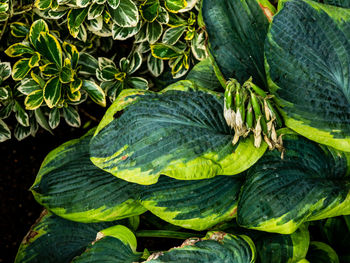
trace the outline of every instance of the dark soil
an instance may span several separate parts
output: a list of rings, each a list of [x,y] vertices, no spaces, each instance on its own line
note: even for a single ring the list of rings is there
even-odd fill
[[[54,136],[40,129],[35,138],[29,137],[19,142],[14,138],[0,144],[0,189],[1,207],[0,228],[1,232],[0,245],[0,262],[13,262],[15,258],[18,248],[23,238],[32,225],[39,216],[42,208],[34,199],[30,191],[28,190],[33,183],[36,175],[43,160],[48,153],[55,148],[68,140],[79,137],[85,133],[91,126],[87,129],[79,128],[81,129],[72,128],[65,124],[62,118],[61,123],[59,127],[54,130]],[[85,116],[81,116],[84,122],[88,120]]]

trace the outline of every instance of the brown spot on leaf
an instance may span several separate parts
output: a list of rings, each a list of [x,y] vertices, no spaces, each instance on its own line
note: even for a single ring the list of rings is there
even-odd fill
[[[45,209],[44,209],[39,217],[31,227],[29,231],[24,238],[22,242],[24,244],[25,244],[29,243],[31,239],[32,239],[39,234],[39,233],[33,230],[36,225],[42,220],[42,218],[48,214],[48,211]]]
[[[126,160],[128,157],[129,156],[125,155],[121,157],[122,160]]]
[[[234,217],[236,215],[237,211],[237,205],[230,214],[231,217]]]
[[[273,14],[271,10],[267,7],[264,7],[260,2],[259,5],[263,11],[269,22],[273,21],[272,20]]]

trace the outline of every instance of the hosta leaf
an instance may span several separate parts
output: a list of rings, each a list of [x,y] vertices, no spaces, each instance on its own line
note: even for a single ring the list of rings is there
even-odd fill
[[[29,125],[29,117],[27,113],[18,101],[15,101],[15,104],[13,110],[15,112],[15,116],[18,122],[22,126],[28,127]]]
[[[326,4],[338,6],[339,7],[350,8],[350,1],[348,0],[324,0],[323,2]]]
[[[136,26],[132,27],[123,27],[119,26],[115,23],[113,24],[112,29],[112,36],[114,40],[125,40],[137,34],[139,31],[141,27],[141,22],[139,22]]]
[[[164,64],[163,60],[159,59],[155,57],[151,54],[149,54],[147,59],[147,63],[148,69],[153,76],[157,77],[161,75],[164,70]]]
[[[131,27],[136,26],[139,21],[139,12],[137,7],[133,1],[129,0],[120,0],[120,4],[119,4],[118,8],[115,9],[109,8],[109,12],[114,23],[115,23],[119,26],[124,27]]]
[[[52,211],[56,214],[67,219],[82,222],[87,222],[108,221],[140,214],[147,210],[135,201],[137,194],[137,190],[138,186],[116,178],[93,165],[89,159],[89,142],[92,136],[91,132],[80,139],[70,141],[57,148],[46,157],[42,165],[35,181],[31,189],[35,198],[38,202]],[[134,197],[129,193],[135,193]]]
[[[60,81],[58,76],[52,78],[47,81],[44,87],[43,92],[44,99],[48,107],[51,108],[55,107],[59,101],[61,97],[61,87],[62,85]]]
[[[52,0],[35,0],[35,3],[34,3],[37,8],[41,10],[44,10],[50,7],[52,3]]]
[[[151,23],[147,23],[147,32],[148,36],[147,38],[150,44],[153,44],[158,41],[162,34],[163,30],[162,25],[157,21],[155,21]]]
[[[310,246],[307,254],[306,259],[313,263],[338,263],[340,262],[337,254],[332,247],[322,242],[321,242],[314,241],[310,243]]]
[[[311,1],[301,1],[293,0],[285,2],[282,9],[274,19],[267,39],[265,51],[268,68],[270,85],[282,108],[286,125],[309,139],[325,144],[344,151],[350,151],[350,57],[350,9],[340,8],[321,4]]]
[[[255,262],[256,255],[254,244],[248,236],[237,236],[220,232],[208,232],[205,238],[201,239],[191,239],[187,240],[179,247],[174,248],[167,252],[156,254],[158,255],[153,255],[146,261],[151,263],[190,262],[206,263],[209,262],[218,262],[251,263]]]
[[[160,43],[156,43],[156,44],[151,45],[151,51],[153,56],[159,59],[166,60],[174,58],[176,58],[182,55],[183,51],[182,51],[174,46]]]
[[[37,40],[36,44],[36,48],[40,54],[51,62],[56,64],[58,67],[62,67],[62,49],[60,44],[56,38],[51,34],[46,32],[41,32]]]
[[[14,130],[14,137],[19,141],[20,141],[26,138],[31,135],[31,126],[26,126],[26,127],[19,124],[17,124]]]
[[[157,17],[159,13],[160,8],[160,4],[159,0],[145,0],[143,4],[141,4],[140,9],[140,13],[143,19],[148,22],[154,22]]]
[[[233,136],[223,117],[223,98],[217,94],[197,87],[190,81],[180,81],[159,93],[147,92],[139,90],[125,90],[108,110],[105,116],[101,122],[91,143],[91,158],[94,164],[122,179],[143,184],[154,184],[161,173],[177,179],[201,179],[213,177],[218,174],[229,175],[240,173],[249,167],[259,159],[266,149],[266,144],[257,149],[253,145],[252,138],[247,138],[234,147],[231,143]],[[115,119],[114,114],[121,110],[125,111],[119,119]]]
[[[127,88],[132,88],[136,89],[147,90],[148,88],[148,81],[146,79],[139,77],[131,77],[127,79],[126,80],[124,84],[126,89]]]
[[[61,146],[49,154],[44,161],[33,186],[31,188],[37,201],[53,212],[60,216],[74,221],[87,222],[102,220],[111,220],[123,218],[143,213],[147,209],[164,220],[183,227],[199,230],[205,229],[223,221],[228,220],[236,216],[238,193],[243,182],[241,177],[220,176],[205,180],[176,180],[162,175],[157,184],[146,186],[130,183],[115,177],[95,167],[89,159],[89,142],[92,136],[91,132],[80,139],[71,141]]]
[[[49,30],[48,26],[44,20],[40,19],[38,20],[37,20],[31,25],[29,33],[29,37],[30,41],[35,48],[37,48],[37,42],[39,38],[40,33],[43,32],[49,32]]]
[[[350,157],[345,154],[319,145],[289,131],[281,131],[286,134],[283,139],[286,152],[282,160],[279,151],[270,151],[247,172],[247,180],[241,190],[238,208],[237,221],[242,227],[286,234],[294,232],[303,222],[346,214],[350,214],[349,201],[350,181],[347,176],[347,167]]]
[[[44,211],[35,224],[23,240],[18,251],[15,261],[16,263],[35,262],[45,262],[50,263],[65,262],[69,262],[76,256],[81,254],[90,244],[96,240],[96,236],[98,232],[119,223],[120,222],[97,223],[85,224],[68,221]]]
[[[25,24],[20,22],[14,22],[10,24],[11,32],[12,35],[19,38],[25,38],[29,32],[29,28],[28,25]]]
[[[157,183],[149,186],[144,186],[141,190],[141,204],[154,214],[166,221],[172,224],[187,228],[198,230],[203,230],[224,221],[230,220],[236,216],[237,206],[237,198],[243,182],[242,177],[219,176],[210,179],[198,180],[176,180],[162,175]]]
[[[251,236],[256,246],[257,254],[259,259],[261,263],[270,263],[293,262],[298,262],[303,259],[304,259],[308,251],[310,240],[309,233],[306,226],[302,225],[297,231],[290,235],[284,235],[272,233],[265,233],[258,235],[257,233],[257,237]]]
[[[89,245],[86,250],[81,256],[75,258],[72,262],[75,263],[102,262],[127,263],[139,262],[139,261],[143,253],[136,252],[136,238],[132,232],[127,228],[121,225],[118,225],[105,230],[100,231],[101,235],[95,243]]]
[[[17,43],[12,45],[6,49],[5,54],[11,57],[16,57],[21,56],[25,54],[33,54],[34,52],[34,50],[27,44]]]
[[[162,42],[166,44],[171,45],[175,44],[180,38],[182,36],[186,29],[186,26],[178,26],[180,27],[169,28],[165,31],[162,40]]]
[[[14,64],[12,71],[12,78],[17,81],[21,80],[29,73],[31,69],[29,65],[29,63],[30,59],[24,58],[25,59],[21,59]]]
[[[165,7],[171,12],[175,13],[179,11],[187,6],[187,1],[185,0],[165,0]]]
[[[34,91],[27,96],[24,103],[27,110],[32,110],[36,109],[40,107],[43,101],[43,90],[39,89],[41,90],[38,90]]]
[[[186,79],[191,80],[200,86],[211,90],[219,90],[221,87],[220,83],[215,74],[214,69],[209,59],[209,58],[200,62],[194,66],[187,76]]]
[[[69,105],[66,109],[64,106],[63,111],[63,116],[67,124],[73,127],[80,127],[81,123],[81,120],[78,111],[74,108],[70,106]]]
[[[77,38],[80,30],[80,28],[85,19],[88,14],[88,8],[82,8],[78,9],[71,9],[68,14],[67,17],[68,22],[67,22],[70,33],[73,37]]]
[[[58,108],[54,108],[50,111],[49,116],[49,122],[48,120],[49,126],[53,129],[54,129],[59,125],[60,121],[60,110]]]
[[[0,142],[3,142],[9,139],[11,139],[11,132],[8,127],[6,123],[2,120],[0,118]]]
[[[87,80],[84,80],[82,84],[82,89],[84,89],[88,94],[93,101],[98,104],[104,107],[106,106],[106,100],[104,91],[98,86],[95,82]]]
[[[210,51],[220,70],[226,79],[233,77],[242,83],[252,76],[255,83],[259,86],[266,87],[266,79],[264,65],[264,43],[269,23],[263,12],[259,6],[257,0],[248,0],[244,1],[238,0],[204,0],[202,10],[204,20],[209,37]]]

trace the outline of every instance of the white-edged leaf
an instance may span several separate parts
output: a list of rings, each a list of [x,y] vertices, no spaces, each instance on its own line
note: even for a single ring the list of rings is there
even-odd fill
[[[163,60],[157,58],[153,56],[151,55],[153,54],[149,54],[147,60],[147,65],[148,69],[151,73],[153,76],[157,77],[161,75],[164,70],[164,64]]]
[[[4,121],[0,119],[0,142],[3,142],[9,139],[11,139],[11,132],[7,125]]]
[[[72,126],[73,127],[80,127],[81,123],[80,117],[79,114],[76,109],[70,106],[66,107],[68,108],[64,107],[63,110],[63,116],[68,125]]]

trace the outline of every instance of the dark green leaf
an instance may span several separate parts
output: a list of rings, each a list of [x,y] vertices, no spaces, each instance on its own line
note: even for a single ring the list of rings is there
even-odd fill
[[[179,247],[174,248],[166,252],[153,255],[146,262],[155,263],[196,262],[196,263],[219,262],[227,262],[242,263],[255,262],[256,253],[254,244],[248,236],[237,236],[220,232],[208,232],[205,238],[201,239],[196,238],[187,240]]]
[[[161,75],[164,70],[164,64],[163,60],[159,59],[155,57],[151,54],[149,54],[147,59],[147,63],[148,69],[153,76],[157,77]]]
[[[41,10],[44,10],[50,7],[52,3],[52,0],[35,0],[35,3],[34,3],[37,8]]]
[[[349,155],[319,145],[287,130],[283,130],[283,140],[286,151],[283,160],[278,150],[267,152],[247,173],[247,179],[241,190],[239,199],[237,221],[242,227],[286,234],[293,233],[303,222],[331,217],[350,213],[349,202],[350,181],[347,175],[347,166],[350,159]]]
[[[12,35],[19,38],[25,38],[29,32],[29,28],[26,24],[19,22],[14,22],[10,24],[11,32]]]
[[[297,132],[310,139],[344,151],[350,151],[350,73],[349,69],[350,53],[350,9],[339,8],[322,4],[307,0],[303,1],[291,0],[284,3],[281,11],[274,17],[266,43],[265,52],[271,89],[276,96],[283,112],[286,125]]]
[[[213,177],[218,174],[231,175],[242,172],[258,160],[266,149],[266,144],[257,149],[253,145],[252,138],[248,138],[235,146],[232,145],[233,136],[223,117],[223,98],[219,95],[209,91],[198,88],[190,81],[180,81],[159,93],[147,92],[139,90],[125,90],[118,98],[107,112],[91,142],[91,157],[95,165],[123,179],[142,184],[154,184],[161,173],[177,179],[196,179]],[[113,118],[114,114],[120,110],[124,110],[123,115],[118,119]]]
[[[120,3],[120,0],[107,0],[107,2],[111,8],[116,9],[117,9]]]
[[[187,1],[185,0],[165,0],[165,6],[170,12],[174,12],[175,13],[184,8],[187,6]]]
[[[337,254],[333,248],[326,244],[322,242],[320,242],[314,241],[310,243],[310,246],[307,254],[306,259],[313,263],[338,263],[340,262]]]
[[[49,32],[49,30],[48,26],[44,20],[41,19],[34,21],[30,28],[29,35],[29,37],[30,41],[35,48],[37,48],[37,43],[39,36],[41,32]]]
[[[17,140],[20,141],[26,138],[30,135],[31,135],[31,126],[29,126],[25,127],[19,124],[17,124],[14,131],[14,135]]]
[[[81,8],[79,9],[71,9],[68,14],[67,16],[67,20],[68,28],[70,32],[71,35],[76,38],[78,36],[80,29],[81,26],[85,19],[88,14],[88,8]]]
[[[190,80],[194,82],[198,85],[204,88],[206,88],[212,90],[218,90],[222,89],[222,88],[219,81],[216,76],[214,69],[209,59],[205,59],[194,66],[187,76],[186,79]]]
[[[39,53],[45,58],[49,60],[50,62],[55,63],[58,67],[62,67],[62,51],[61,46],[57,39],[51,34],[46,32],[41,32],[37,40],[36,44],[36,48]]]
[[[173,46],[165,44],[158,43],[151,45],[151,47],[152,55],[157,58],[164,60],[173,59],[171,58],[176,58],[182,55],[183,52],[179,49]]]
[[[143,4],[141,4],[140,9],[140,13],[144,20],[145,20],[148,22],[152,22],[157,18],[159,11],[160,7],[160,3],[159,0],[145,0]]]
[[[68,221],[44,211],[22,242],[18,251],[15,261],[16,263],[43,262],[50,263],[65,262],[69,262],[76,256],[81,254],[87,246],[96,240],[96,236],[99,231],[119,223],[119,222],[96,223],[86,224]]]
[[[81,74],[91,75],[95,76],[96,72],[96,69],[99,67],[97,59],[94,58],[94,57],[87,53],[81,53],[80,55],[78,64],[82,67],[81,68],[79,72]]]
[[[88,12],[88,19],[90,20],[95,19],[100,16],[101,16],[104,10],[104,5],[96,4],[98,3],[94,3],[90,5]]]
[[[112,29],[112,36],[114,40],[125,40],[135,35],[139,32],[142,23],[140,21],[136,26],[132,27],[123,27],[119,26],[115,23],[113,24]]]
[[[148,88],[148,81],[146,79],[139,77],[131,77],[126,79],[124,84],[125,86],[125,88],[132,88],[136,89],[147,90]]]
[[[21,126],[25,126],[28,127],[29,125],[29,117],[27,113],[18,101],[15,101],[15,104],[13,110],[15,113],[16,118],[19,124],[20,122]]]
[[[182,36],[186,29],[186,26],[178,26],[180,27],[169,28],[165,31],[162,40],[162,42],[166,44],[171,45],[175,44],[180,38]]]
[[[60,121],[60,110],[58,108],[54,108],[50,111],[49,116],[49,126],[53,129],[54,129],[59,125]]]
[[[67,65],[63,67],[60,72],[59,79],[62,83],[68,83],[73,81],[74,79],[74,72],[71,67],[70,65]]]
[[[261,87],[267,87],[264,64],[264,43],[268,29],[269,23],[258,3],[256,0],[248,0],[244,1],[238,0],[204,0],[202,10],[204,20],[209,37],[210,51],[218,66],[225,78],[234,78],[242,83],[252,76],[255,83]]]
[[[5,50],[5,54],[11,57],[16,57],[21,56],[25,54],[33,54],[34,52],[34,50],[27,44],[17,43],[12,45]]]

